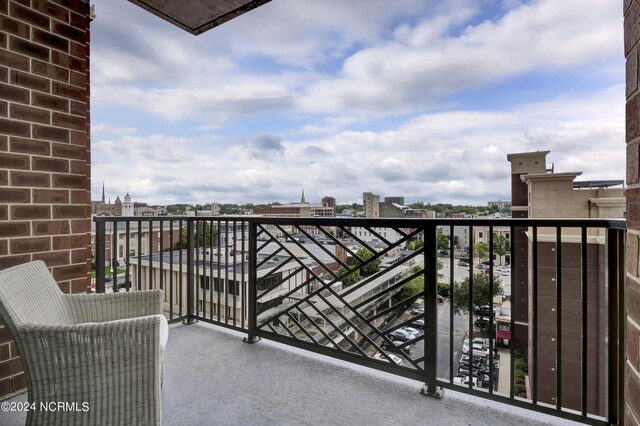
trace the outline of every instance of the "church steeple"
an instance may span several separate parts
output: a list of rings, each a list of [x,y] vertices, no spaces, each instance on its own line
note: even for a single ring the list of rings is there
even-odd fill
[[[304,189],[302,189],[301,201],[301,205],[302,204],[306,203],[304,193]]]

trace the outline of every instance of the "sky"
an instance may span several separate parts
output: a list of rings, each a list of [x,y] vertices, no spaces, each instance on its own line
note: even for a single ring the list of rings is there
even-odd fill
[[[103,182],[108,199],[129,192],[133,200],[154,205],[174,204],[299,202],[303,188],[307,202],[319,202],[325,196],[335,197],[339,205],[362,201],[362,192],[405,197],[405,202],[486,205],[487,201],[510,200],[509,153],[550,150],[547,160],[559,172],[583,171],[578,180],[625,179],[624,121],[625,73],[621,1],[604,0],[276,0],[196,37],[124,0],[100,0],[91,29],[92,199],[100,199]]]

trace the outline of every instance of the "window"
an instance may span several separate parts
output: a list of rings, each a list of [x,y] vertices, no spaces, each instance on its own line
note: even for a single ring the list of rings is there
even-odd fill
[[[479,238],[483,238],[483,232],[479,232]]]

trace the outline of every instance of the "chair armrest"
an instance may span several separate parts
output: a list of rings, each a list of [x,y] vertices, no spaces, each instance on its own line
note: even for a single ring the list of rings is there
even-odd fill
[[[148,290],[146,291],[122,292],[117,293],[88,295],[82,294],[65,295],[65,301],[70,312],[72,320],[76,324],[91,322],[98,322],[111,321],[142,316],[163,314],[163,290]]]
[[[19,345],[28,381],[29,401],[34,403],[63,401],[88,404],[88,412],[30,412],[34,424],[46,423],[51,424],[82,424],[95,423],[95,416],[113,412],[118,418],[108,420],[114,424],[160,424],[161,410],[160,385],[161,381],[162,359],[159,340],[161,315],[152,315],[142,317],[96,323],[89,323],[70,325],[26,325],[19,330]]]

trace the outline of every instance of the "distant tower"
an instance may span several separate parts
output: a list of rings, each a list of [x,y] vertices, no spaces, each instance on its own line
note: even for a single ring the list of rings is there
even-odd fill
[[[365,217],[370,218],[380,218],[380,197],[378,194],[374,194],[370,192],[364,192],[363,195],[363,205],[364,209]]]
[[[306,203],[304,193],[304,189],[302,189],[301,202],[301,204],[305,204]]]
[[[122,216],[134,216],[135,212],[134,211],[134,206],[131,200],[129,193],[127,193],[124,198],[124,202],[122,204]]]
[[[104,204],[105,204],[105,190],[104,183],[103,181],[102,192],[102,196],[101,203]]]

